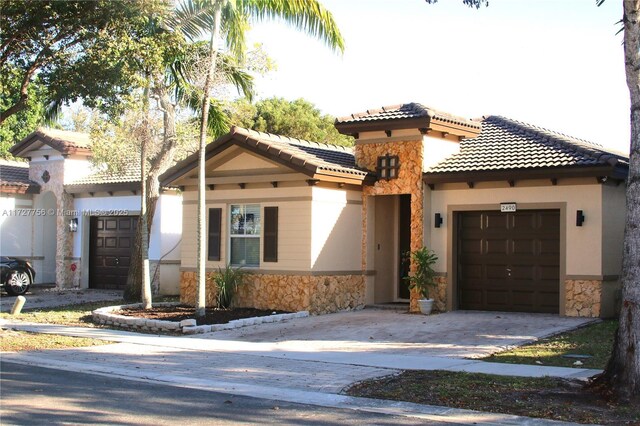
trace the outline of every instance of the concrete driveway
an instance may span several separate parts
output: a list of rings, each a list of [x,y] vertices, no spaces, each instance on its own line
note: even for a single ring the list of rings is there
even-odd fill
[[[316,353],[323,352],[355,352],[376,353],[381,355],[426,356],[457,358],[478,358],[551,335],[576,328],[598,320],[582,318],[561,317],[557,315],[541,314],[459,311],[428,316],[378,309],[365,309],[360,311],[347,312],[310,317],[282,323],[267,324],[213,333],[197,337],[214,339],[223,345],[225,341],[257,343],[256,347],[271,351]]]

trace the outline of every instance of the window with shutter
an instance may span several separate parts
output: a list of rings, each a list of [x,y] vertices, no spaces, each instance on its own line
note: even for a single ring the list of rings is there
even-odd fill
[[[263,254],[263,262],[277,262],[278,260],[278,218],[278,207],[264,207],[264,231]]]
[[[209,211],[208,243],[208,260],[216,261],[220,261],[221,235],[221,228],[222,208],[210,208]]]

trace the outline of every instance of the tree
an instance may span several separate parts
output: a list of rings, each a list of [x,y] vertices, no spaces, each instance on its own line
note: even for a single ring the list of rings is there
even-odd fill
[[[197,276],[196,317],[203,317],[205,313],[205,290],[206,286],[205,253],[205,159],[206,133],[210,95],[210,85],[215,69],[219,41],[224,40],[228,49],[237,57],[242,57],[245,51],[245,34],[250,19],[257,20],[279,18],[299,29],[326,42],[330,48],[342,51],[344,47],[343,40],[331,14],[317,0],[308,0],[304,2],[289,0],[191,0],[180,5],[177,15],[177,23],[188,36],[194,39],[205,33],[209,34],[210,68],[203,89],[201,117],[198,193],[197,245]]]
[[[104,0],[92,1],[40,1],[4,0],[0,5],[0,65],[4,69],[10,69],[18,74],[17,78],[11,81],[11,102],[2,105],[0,112],[0,124],[10,117],[28,108],[32,94],[29,89],[37,75],[42,87],[46,89],[44,96],[47,101],[57,105],[63,100],[75,100],[79,97],[89,94],[116,99],[126,95],[130,86],[126,82],[131,75],[126,69],[126,62],[120,63],[109,53],[123,35],[128,36],[133,33],[140,17],[159,12],[166,8],[165,0],[153,0],[141,2],[129,2]]]
[[[626,79],[631,101],[630,119],[631,123],[629,170],[626,185],[626,204],[627,208],[624,238],[621,282],[622,286],[622,300],[618,327],[611,356],[603,373],[595,378],[591,385],[609,390],[624,402],[640,398],[640,0],[623,0],[623,14],[622,23],[624,56]],[[488,0],[462,0],[465,5],[478,8],[483,4],[488,5]],[[595,0],[599,7],[606,0]],[[426,0],[427,3],[435,3],[439,0]]]
[[[258,131],[284,135],[295,138],[344,146],[351,146],[355,143],[352,137],[340,134],[336,129],[334,125],[335,118],[329,115],[322,115],[319,109],[312,103],[303,99],[291,101],[275,97],[259,101],[253,105],[244,100],[234,101],[228,108],[230,117],[233,123]]]
[[[0,128],[0,158],[10,159],[14,157],[8,151],[12,145],[20,141],[39,126],[44,120],[44,115],[46,103],[44,97],[46,89],[36,79],[27,89],[28,96],[25,109],[11,116],[3,122]],[[14,102],[15,93],[12,93],[11,89],[19,84],[20,74],[20,70],[12,66],[5,66],[0,76],[0,111],[10,107]]]

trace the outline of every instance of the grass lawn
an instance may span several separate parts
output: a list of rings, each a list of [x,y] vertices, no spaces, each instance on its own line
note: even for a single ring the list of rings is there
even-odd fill
[[[47,334],[38,334],[4,329],[0,329],[0,351],[26,351],[56,349],[74,347],[80,347],[104,345],[112,342],[88,338],[81,338]]]
[[[489,356],[483,359],[484,361],[510,363],[600,369],[604,369],[612,350],[614,337],[618,324],[617,320],[605,320],[579,329],[540,340],[534,343]],[[562,357],[568,354],[589,355],[592,357],[579,359]],[[580,361],[582,365],[575,365],[575,361]]]
[[[0,318],[5,319],[16,319],[27,322],[57,324],[73,326],[94,327],[98,327],[92,321],[91,312],[96,309],[107,306],[120,305],[128,303],[123,300],[113,300],[109,301],[102,301],[47,308],[43,308],[23,311],[20,315],[13,316],[8,313],[0,313]],[[153,302],[168,302],[177,301],[178,297],[160,297]]]
[[[583,423],[610,424],[638,424],[640,420],[640,401],[634,404],[618,405],[604,399],[599,395],[584,389],[582,382],[551,378],[526,378],[442,371],[405,371],[399,375],[365,381],[354,385],[344,392],[353,396],[406,401],[416,403],[543,418]]]
[[[59,324],[63,325],[91,327],[95,326],[92,321],[91,312],[96,309],[103,307],[124,304],[124,300],[114,300],[112,301],[103,301],[70,305],[57,307],[43,308],[23,311],[20,315],[13,316],[8,313],[0,313],[0,318],[5,319],[15,319],[28,322],[39,323]]]

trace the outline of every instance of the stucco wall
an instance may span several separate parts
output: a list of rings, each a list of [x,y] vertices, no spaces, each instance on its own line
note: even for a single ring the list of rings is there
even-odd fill
[[[563,204],[565,214],[564,218],[566,249],[565,271],[566,275],[595,276],[602,276],[602,187],[593,180],[594,184],[566,184],[561,181],[557,186],[548,185],[548,181],[540,183],[546,186],[509,187],[507,183],[477,183],[473,189],[469,189],[466,184],[449,184],[430,192],[430,214],[441,213],[445,221],[440,228],[430,227],[431,248],[436,251],[439,260],[435,267],[438,272],[447,272],[447,264],[451,249],[449,241],[454,211],[475,209],[480,210],[498,210],[501,202],[514,202],[518,204],[518,209],[533,209],[556,208]],[[583,210],[586,219],[582,227],[576,227],[575,222],[576,210]]]
[[[282,185],[277,188],[269,187],[253,189],[223,189],[211,191],[207,191],[207,208],[222,208],[221,261],[207,261],[207,269],[214,269],[223,267],[229,262],[228,255],[229,233],[229,204],[260,204],[262,208],[268,206],[278,206],[279,225],[278,232],[278,262],[262,262],[262,233],[260,248],[260,269],[268,270],[309,271],[311,267],[311,227],[312,189],[305,182],[298,186],[288,186]],[[197,251],[196,238],[197,216],[197,193],[193,191],[184,192],[181,257],[183,268],[195,268]]]
[[[350,191],[317,187],[313,187],[312,193],[313,199],[311,209],[311,222],[312,226],[311,267],[314,272],[323,271],[360,271],[361,267],[360,249],[361,245],[362,223],[362,197],[360,191]]]
[[[622,184],[618,186],[602,185],[602,216],[603,220],[602,224],[603,228],[602,236],[603,240],[602,275],[609,276],[618,276],[621,270],[623,247],[624,230],[626,217],[626,186]]]

